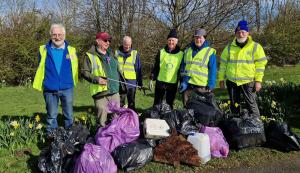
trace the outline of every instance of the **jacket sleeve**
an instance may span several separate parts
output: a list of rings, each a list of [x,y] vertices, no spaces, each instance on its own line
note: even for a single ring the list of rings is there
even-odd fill
[[[139,86],[143,86],[142,77],[142,67],[140,59],[140,54],[138,53],[136,57],[135,68],[137,80],[137,85]]]
[[[229,61],[229,57],[228,44],[224,49],[221,55],[220,60],[220,66],[218,74],[218,80],[221,81],[225,80],[225,76],[227,67],[228,59]]]
[[[99,77],[97,77],[92,74],[92,70],[91,63],[87,55],[86,55],[84,60],[82,69],[81,70],[82,77],[89,82],[94,84],[98,84]]]
[[[156,56],[154,66],[151,73],[150,78],[152,80],[156,80],[158,76],[160,69],[160,52],[159,50]]]
[[[262,81],[264,74],[265,67],[267,63],[267,58],[263,49],[261,45],[259,44],[257,44],[257,49],[254,53],[255,72],[255,81],[262,82]]]
[[[210,56],[208,64],[208,86],[210,90],[211,88],[211,90],[215,88],[216,81],[217,71],[217,65],[216,56],[216,52],[215,52]]]

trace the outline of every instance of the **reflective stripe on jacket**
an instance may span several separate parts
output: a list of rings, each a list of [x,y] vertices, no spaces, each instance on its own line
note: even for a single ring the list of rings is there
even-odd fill
[[[183,53],[184,52],[180,51],[176,54],[171,54],[165,51],[164,47],[163,49],[160,50],[160,69],[157,80],[168,83],[174,83],[174,85],[177,81],[178,75],[178,71],[180,67],[181,62],[183,57]]]

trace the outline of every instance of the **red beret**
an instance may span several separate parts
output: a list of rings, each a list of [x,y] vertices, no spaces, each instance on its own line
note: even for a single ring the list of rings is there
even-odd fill
[[[96,34],[96,39],[106,40],[110,40],[113,38],[106,32],[100,32]]]

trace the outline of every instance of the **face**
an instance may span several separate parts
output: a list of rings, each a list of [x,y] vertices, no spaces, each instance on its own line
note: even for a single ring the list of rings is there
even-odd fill
[[[104,40],[100,39],[96,39],[97,45],[100,49],[105,50],[105,51],[109,48],[111,40],[109,39],[102,39]]]
[[[249,34],[250,33],[244,30],[239,30],[241,31],[237,31],[235,34],[236,38],[239,43],[244,43],[247,39]]]
[[[202,45],[205,41],[205,40],[204,36],[194,36],[195,45],[198,47],[202,46]]]
[[[65,35],[62,28],[56,27],[57,28],[53,28],[51,32],[51,37],[52,43],[53,43],[55,47],[59,47],[63,46],[65,38]]]
[[[174,50],[175,49],[178,42],[178,39],[176,38],[169,38],[167,42],[168,47],[170,50]]]
[[[132,43],[131,42],[130,40],[127,40],[123,42],[123,48],[124,52],[129,52],[131,48]]]

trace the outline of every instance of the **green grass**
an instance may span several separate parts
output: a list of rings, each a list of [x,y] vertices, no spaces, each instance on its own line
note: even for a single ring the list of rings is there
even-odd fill
[[[207,172],[221,170],[227,171],[233,168],[240,167],[254,167],[258,165],[266,164],[271,161],[285,160],[292,159],[299,156],[299,152],[283,153],[275,150],[264,148],[252,148],[239,151],[240,152],[231,151],[229,157],[225,159],[213,159],[206,164],[199,167],[191,167],[184,165],[180,165],[177,169],[170,165],[153,162],[134,172],[203,172]],[[0,116],[2,121],[11,116],[30,116],[38,114],[44,119],[46,115],[44,99],[41,93],[30,88],[26,87],[6,87],[4,88],[0,88]],[[32,148],[32,153],[21,156],[16,156],[14,152],[4,149],[0,149],[0,172],[37,172],[37,160],[40,150],[45,146],[38,144],[28,144],[28,146],[24,146],[24,148]],[[87,113],[89,108],[94,108],[92,99],[88,91],[88,84],[85,82],[81,82],[75,90],[74,107],[74,112],[75,116]],[[300,84],[300,64],[295,67],[291,67],[279,68],[278,67],[268,68],[265,75],[265,80],[272,80],[279,81],[280,78]],[[144,96],[142,92],[137,91],[136,103],[138,112],[141,112],[146,109],[151,107],[153,102],[154,97],[153,93],[148,93]],[[222,90],[216,89],[216,94],[220,99],[228,98],[226,91]],[[175,108],[182,108],[181,98],[178,94],[175,104]],[[293,130],[299,134],[300,134],[300,129],[294,126]]]

